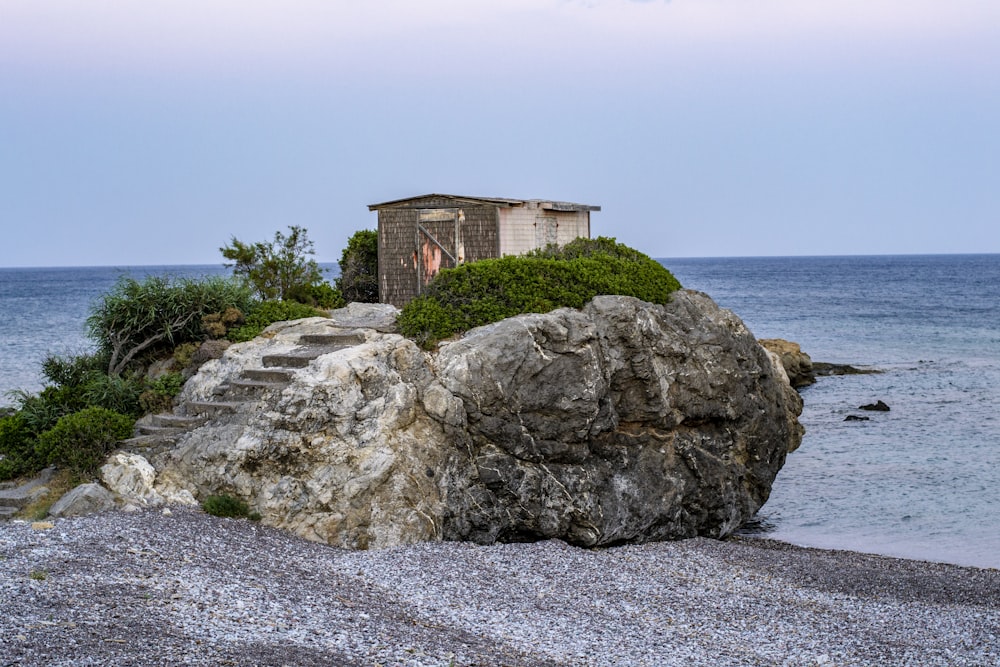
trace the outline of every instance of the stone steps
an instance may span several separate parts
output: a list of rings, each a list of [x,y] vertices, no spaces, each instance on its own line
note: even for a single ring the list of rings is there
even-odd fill
[[[288,382],[266,381],[240,378],[230,382],[224,395],[233,398],[254,398],[265,392],[273,390],[279,390],[288,385]]]
[[[149,424],[138,424],[135,429],[137,435],[160,436],[165,436],[178,435],[186,432],[190,429],[181,427],[168,427]]]
[[[201,417],[195,417],[170,413],[165,413],[151,416],[152,425],[160,427],[169,428],[189,429],[204,424],[206,420]]]
[[[139,435],[129,439],[119,442],[120,448],[131,451],[157,451],[172,447],[177,443],[181,435],[188,432],[183,430],[181,433],[170,435]]]
[[[223,415],[229,415],[235,413],[239,407],[243,405],[243,402],[221,401],[204,402],[198,401],[196,402],[186,402],[181,406],[185,411],[187,415],[204,415],[210,417],[215,417]]]
[[[242,371],[241,375],[243,379],[260,382],[273,383],[287,383],[291,381],[294,371],[288,368],[269,368],[267,369],[247,369]]]
[[[262,400],[267,393],[281,390],[291,382],[296,371],[306,367],[315,359],[326,354],[364,343],[366,338],[359,333],[302,335],[299,339],[299,347],[286,353],[261,356],[261,367],[244,369],[238,378],[233,378],[216,387],[210,400],[185,402],[170,413],[149,416],[136,426],[135,437],[120,443],[123,448],[142,452],[150,456],[173,448],[187,433],[210,423],[214,426],[240,421],[248,412],[246,406]]]
[[[364,343],[366,339],[362,334],[353,333],[351,334],[305,334],[299,337],[299,342],[301,345],[312,346],[322,346],[342,348],[350,347]]]

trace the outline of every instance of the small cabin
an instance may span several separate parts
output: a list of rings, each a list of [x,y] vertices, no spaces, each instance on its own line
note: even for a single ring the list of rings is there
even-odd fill
[[[378,212],[378,263],[380,300],[400,308],[419,293],[442,268],[451,268],[467,262],[523,253],[552,244],[563,245],[579,237],[590,237],[590,212],[601,210],[599,206],[546,200],[471,197],[437,194],[421,196],[369,205],[369,210]]]

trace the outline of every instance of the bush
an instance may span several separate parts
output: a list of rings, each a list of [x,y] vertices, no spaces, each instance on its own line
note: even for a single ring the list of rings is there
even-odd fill
[[[248,505],[241,500],[228,495],[213,495],[206,498],[201,504],[202,509],[207,513],[218,517],[233,518],[249,517],[250,513]]]
[[[144,413],[156,413],[169,411],[173,406],[173,398],[179,394],[185,382],[184,377],[181,373],[168,373],[146,384],[147,388],[139,396],[140,404]]]
[[[47,386],[37,395],[20,392],[13,393],[19,403],[20,413],[30,428],[38,434],[51,428],[60,417],[94,405],[127,415],[138,416],[142,412],[139,397],[143,388],[142,381],[134,376],[109,376],[102,371],[93,368],[96,357],[81,356],[68,358],[48,357],[43,364],[43,373],[55,383]]]
[[[595,296],[605,294],[632,296],[653,303],[665,303],[681,285],[668,270],[651,258],[610,238],[578,239],[561,248],[550,246],[523,256],[484,260],[440,271],[421,295],[405,306],[398,319],[400,331],[426,348],[445,338],[472,328],[524,313],[547,312],[560,307],[580,308]]]
[[[42,363],[42,370],[43,376],[55,385],[72,386],[84,385],[94,372],[100,372],[106,368],[107,360],[99,355],[89,354],[64,357],[56,355],[48,355]]]
[[[309,306],[293,301],[266,301],[260,303],[251,310],[242,326],[230,330],[226,337],[233,342],[242,342],[251,340],[260,334],[266,327],[275,322],[307,318],[307,317],[326,316],[326,313]]]
[[[69,407],[65,401],[63,393],[58,388],[48,387],[39,394],[34,395],[22,390],[13,391],[12,395],[18,403],[18,416],[22,419],[25,426],[32,434],[37,435],[53,427],[60,417],[78,409]]]
[[[359,230],[351,236],[339,262],[341,274],[337,281],[337,287],[346,302],[379,303],[378,274],[378,233],[373,230]]]
[[[16,413],[0,418],[0,480],[12,479],[24,474],[37,470],[40,466],[34,451],[36,439],[35,435],[25,422],[20,414]]]
[[[219,339],[225,337],[229,329],[242,324],[244,320],[244,313],[235,307],[230,307],[221,312],[207,314],[202,317],[202,329],[207,336],[212,339]]]
[[[182,279],[174,280],[166,277],[152,276],[140,282],[128,277],[121,278],[114,288],[96,303],[87,322],[91,339],[98,345],[99,354],[107,359],[106,375],[117,376],[144,357],[166,352],[181,343],[205,339],[201,319],[206,315],[223,312],[230,307],[246,312],[253,302],[250,290],[234,281],[221,278],[211,278],[203,280]]]
[[[345,301],[340,291],[326,282],[297,287],[289,292],[288,300],[315,307],[325,309],[339,308],[345,306]]]
[[[119,441],[131,436],[134,424],[133,420],[129,417],[101,407],[90,407],[83,410],[61,417],[53,428],[43,433],[38,437],[35,447],[35,456],[44,464],[63,465],[80,477],[93,475]]]

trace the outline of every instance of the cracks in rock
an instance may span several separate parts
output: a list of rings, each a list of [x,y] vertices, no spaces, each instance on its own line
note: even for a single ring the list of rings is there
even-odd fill
[[[544,463],[540,463],[539,466],[549,477],[563,492],[569,500],[571,504],[573,504],[574,498],[567,488],[559,480]]]

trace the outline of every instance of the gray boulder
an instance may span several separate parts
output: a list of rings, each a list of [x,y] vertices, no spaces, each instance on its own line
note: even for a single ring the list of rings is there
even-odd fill
[[[703,535],[721,537],[733,531],[765,502],[786,454],[799,445],[801,400],[792,389],[776,355],[766,352],[737,317],[698,292],[680,291],[666,307],[615,296],[597,297],[582,310],[567,309],[518,317],[474,330],[428,354],[385,327],[349,331],[358,342],[325,354],[316,341],[331,340],[357,321],[318,318],[274,325],[258,340],[231,346],[220,359],[208,362],[185,387],[181,399],[194,406],[246,386],[246,377],[268,379],[228,417],[221,408],[153,461],[156,490],[163,498],[228,493],[242,498],[269,523],[311,539],[352,548],[375,548],[428,540],[507,541],[556,538],[587,546]],[[263,365],[306,358],[311,360],[276,373]]]
[[[98,483],[86,483],[78,486],[65,494],[56,501],[49,510],[49,516],[56,518],[61,518],[87,515],[115,508],[115,499],[113,494]]]
[[[738,318],[699,293],[683,291],[666,306],[656,306],[627,297],[605,296],[596,298],[581,311],[565,309],[542,315],[526,315],[478,329],[441,350],[437,363],[443,386],[462,399],[468,417],[469,455],[476,469],[466,487],[450,492],[445,538],[482,541],[557,538],[588,546],[702,535],[717,537],[731,533],[766,501],[774,478],[789,451],[798,446],[803,432],[796,419],[802,405],[774,358],[760,346]]]

